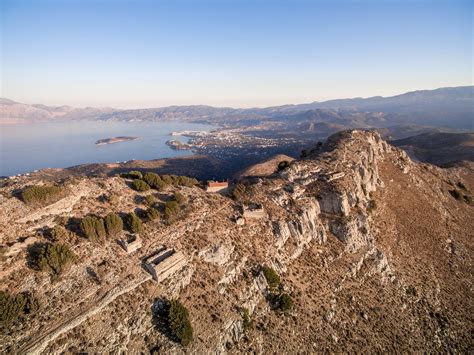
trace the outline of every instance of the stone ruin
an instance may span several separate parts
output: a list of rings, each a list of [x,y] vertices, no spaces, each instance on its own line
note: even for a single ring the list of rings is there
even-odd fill
[[[343,172],[331,172],[326,174],[321,177],[322,179],[329,182],[334,180],[339,179],[345,176],[345,173]]]
[[[129,234],[122,238],[119,242],[122,247],[127,253],[131,253],[139,249],[142,245],[142,241],[140,237],[136,234]]]
[[[145,259],[144,264],[146,269],[152,276],[155,281],[162,281],[171,275],[180,270],[187,265],[188,261],[184,255],[180,252],[174,249],[170,249],[162,246],[159,250],[150,256]]]
[[[223,192],[227,190],[228,188],[228,181],[220,182],[209,181],[206,186],[206,192]]]
[[[257,219],[262,218],[265,216],[265,212],[263,206],[260,204],[254,203],[252,203],[248,205],[245,205],[242,207],[243,211],[242,216],[245,218],[255,218]]]

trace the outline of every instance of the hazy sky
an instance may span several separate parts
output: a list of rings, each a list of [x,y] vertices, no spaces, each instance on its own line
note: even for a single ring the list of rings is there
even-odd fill
[[[307,102],[335,98],[395,94],[412,90],[473,84],[473,2],[453,0],[416,1],[412,0],[310,1],[288,0],[284,1],[180,0],[106,0],[102,1],[82,0],[44,1],[1,0],[1,95],[21,102],[55,105],[134,107],[151,107],[179,104],[202,104],[245,107]]]

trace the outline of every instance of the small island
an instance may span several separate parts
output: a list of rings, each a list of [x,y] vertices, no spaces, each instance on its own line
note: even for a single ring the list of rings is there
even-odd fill
[[[95,143],[97,145],[102,145],[118,143],[123,142],[136,140],[140,139],[140,137],[128,136],[117,136],[119,137],[106,138],[97,140]]]

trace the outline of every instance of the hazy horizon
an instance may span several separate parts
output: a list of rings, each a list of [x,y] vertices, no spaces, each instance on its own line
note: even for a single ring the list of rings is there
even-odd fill
[[[389,96],[422,89],[472,85],[472,4],[468,1],[314,1],[237,2],[233,1],[126,1],[17,1],[3,0],[2,5],[2,82],[0,96],[24,103],[36,103],[54,106],[139,108],[194,104],[227,107],[265,107],[354,97]]]

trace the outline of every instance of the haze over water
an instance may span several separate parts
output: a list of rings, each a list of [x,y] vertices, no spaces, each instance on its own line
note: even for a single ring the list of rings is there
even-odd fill
[[[45,168],[60,168],[89,163],[101,163],[123,161],[135,159],[142,159],[146,160],[191,155],[192,151],[176,151],[168,147],[165,142],[170,139],[178,139],[184,142],[188,140],[184,137],[176,136],[170,137],[169,132],[188,130],[211,131],[214,127],[209,125],[174,122],[108,122],[86,121],[70,121],[66,122],[56,122],[27,125],[19,125],[3,126],[0,132],[0,176],[9,176]],[[98,139],[115,137],[117,136],[140,136],[139,140],[103,145],[94,144]]]

